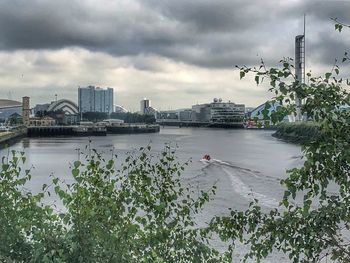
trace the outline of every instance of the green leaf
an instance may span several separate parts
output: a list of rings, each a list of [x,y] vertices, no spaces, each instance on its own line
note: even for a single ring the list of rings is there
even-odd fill
[[[255,76],[255,81],[258,86],[259,84],[259,76]]]
[[[242,79],[245,75],[245,73],[242,69],[240,72],[240,79]]]

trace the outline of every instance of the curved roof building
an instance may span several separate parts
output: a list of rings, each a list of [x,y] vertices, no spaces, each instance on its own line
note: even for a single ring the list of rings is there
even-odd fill
[[[5,99],[0,99],[0,108],[22,107],[22,103],[18,101],[11,100]]]
[[[0,120],[5,120],[15,113],[19,115],[22,115],[22,103],[18,101],[11,100],[5,99],[0,99]]]
[[[121,113],[125,113],[129,111],[122,106],[120,105],[114,105],[114,112]]]
[[[78,108],[77,104],[67,99],[62,99],[51,103],[47,110],[48,111],[62,111],[67,115],[78,114],[79,111]]]

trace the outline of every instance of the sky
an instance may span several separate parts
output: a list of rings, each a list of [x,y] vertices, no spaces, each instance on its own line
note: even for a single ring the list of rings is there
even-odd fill
[[[22,96],[30,96],[32,105],[53,101],[56,93],[59,99],[65,98],[77,102],[77,87],[91,85],[114,88],[114,103],[136,112],[139,108],[139,101],[145,97],[150,99],[153,107],[162,110],[191,107],[192,104],[209,102],[214,98],[220,98],[249,106],[257,106],[274,95],[269,93],[267,84],[256,86],[253,76],[240,80],[236,65],[258,66],[261,58],[270,66],[276,66],[282,57],[294,57],[294,36],[303,33],[303,14],[306,13],[306,69],[314,74],[321,74],[331,69],[335,58],[340,58],[349,47],[350,39],[350,29],[340,34],[334,30],[334,24],[330,18],[336,18],[350,25],[350,1],[318,0],[179,0],[34,0],[0,0],[0,98],[20,100]]]

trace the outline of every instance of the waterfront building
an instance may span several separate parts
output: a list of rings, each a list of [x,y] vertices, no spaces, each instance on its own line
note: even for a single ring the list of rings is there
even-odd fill
[[[192,122],[209,122],[210,120],[210,104],[198,104],[192,106],[192,113],[191,118],[192,116]]]
[[[91,86],[86,87],[78,87],[78,105],[80,113],[89,112],[103,112],[109,114],[113,112],[113,88],[109,88],[103,89],[99,87]]]
[[[170,110],[168,111],[160,111],[156,113],[156,122],[163,123],[173,123],[177,124],[179,121],[179,115],[178,111],[174,110]]]
[[[18,101],[11,100],[5,99],[0,99],[0,121],[3,122],[7,121],[10,117],[11,115],[15,116],[16,115],[22,115],[22,103]]]
[[[245,114],[245,104],[237,104],[230,101],[228,102],[224,102],[220,99],[214,99],[212,103],[201,104],[193,105],[192,108],[192,122],[199,123],[207,123],[212,126],[238,126],[243,125]]]
[[[178,111],[178,115],[179,121],[184,122],[188,122],[192,121],[192,109],[178,109],[180,110],[176,110]]]
[[[156,122],[171,125],[177,125],[204,126],[232,127],[243,127],[244,120],[245,114],[245,104],[238,104],[231,102],[224,102],[220,99],[214,99],[213,103],[209,103],[193,105],[191,109],[181,109],[169,111],[162,111],[156,114]]]
[[[55,119],[48,116],[43,116],[45,117],[34,117],[30,118],[29,122],[29,126],[54,126],[56,124],[56,120]]]

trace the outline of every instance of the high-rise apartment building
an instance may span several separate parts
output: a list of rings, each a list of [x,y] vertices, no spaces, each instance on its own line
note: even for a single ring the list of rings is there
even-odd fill
[[[104,89],[99,87],[91,86],[86,87],[78,87],[78,104],[80,112],[98,112],[113,113],[113,88],[108,88]]]
[[[147,109],[151,107],[151,103],[149,99],[144,98],[144,100],[143,98],[140,102],[140,112],[141,114],[145,114],[147,113]]]

